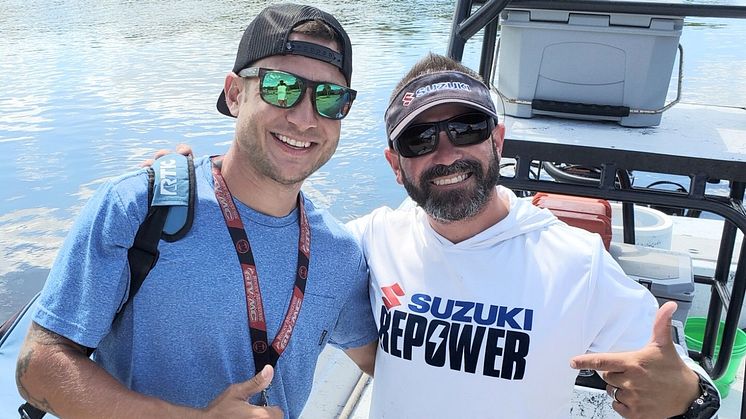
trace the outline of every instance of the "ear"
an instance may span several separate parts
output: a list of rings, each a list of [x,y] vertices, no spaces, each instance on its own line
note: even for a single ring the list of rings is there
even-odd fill
[[[398,153],[392,149],[387,146],[384,151],[385,157],[389,163],[396,177],[397,183],[403,184],[402,178],[402,174],[400,165],[400,161]]]
[[[495,148],[499,156],[502,156],[502,150],[504,142],[505,132],[505,125],[501,123],[498,123],[491,133],[492,140]]]
[[[227,74],[224,83],[224,88],[226,103],[231,113],[234,117],[237,117],[239,112],[241,99],[240,96],[243,90],[243,82],[241,78],[232,72]]]

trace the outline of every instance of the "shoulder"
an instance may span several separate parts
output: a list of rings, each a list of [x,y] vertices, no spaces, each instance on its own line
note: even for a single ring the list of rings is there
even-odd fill
[[[347,295],[358,290],[367,289],[368,267],[363,253],[358,243],[350,232],[333,216],[327,210],[316,208],[306,197],[304,203],[311,230],[312,255],[311,260],[316,262],[320,272],[326,272],[324,281],[309,282],[309,293],[325,295]]]
[[[211,161],[212,156],[201,156],[197,157],[193,160],[195,171],[206,171],[210,173],[212,168]]]
[[[194,164],[196,189],[197,196],[196,197],[198,201],[202,201],[206,200],[213,201],[215,200],[214,192],[214,183],[212,169],[211,156],[202,156],[193,160]]]
[[[603,244],[601,237],[598,233],[591,232],[577,227],[571,226],[561,221],[554,224],[547,226],[546,231],[549,239],[553,240],[558,244],[564,241],[566,248],[575,252],[580,251],[583,253],[597,253],[596,247]]]
[[[116,197],[124,202],[136,201],[143,198],[147,200],[149,179],[148,171],[145,167],[109,179],[99,188],[105,193]]]
[[[316,207],[312,201],[304,196],[304,205],[312,232],[312,240],[326,247],[331,246],[338,251],[343,251],[360,254],[361,255],[357,242],[349,230],[335,217],[326,210]]]
[[[406,205],[396,209],[385,206],[377,208],[368,214],[348,222],[346,226],[350,231],[358,240],[363,241],[368,237],[375,235],[382,234],[387,231],[401,231],[411,228],[419,218],[420,209],[413,204],[410,206]]]
[[[610,253],[606,250],[601,235],[560,223],[547,228],[546,233],[542,238],[547,247],[543,248],[540,253],[557,265],[561,264],[565,266],[567,271],[577,270],[578,274],[575,280],[585,284],[591,293],[600,299],[599,295],[604,294],[609,298],[641,304],[648,309],[657,307],[652,294],[643,286],[628,276]]]
[[[140,224],[145,219],[148,208],[148,176],[145,168],[124,174],[100,180],[91,194],[76,215],[73,223],[67,230],[66,239],[58,254],[64,253],[69,246],[75,246],[77,252],[83,247],[87,251],[97,251],[109,245],[129,247]]]
[[[98,224],[114,229],[120,228],[126,225],[121,223],[129,223],[129,227],[134,229],[145,216],[147,212],[148,198],[148,175],[146,169],[139,169],[125,174],[105,179],[88,201],[77,217],[78,225],[84,225],[89,223]]]

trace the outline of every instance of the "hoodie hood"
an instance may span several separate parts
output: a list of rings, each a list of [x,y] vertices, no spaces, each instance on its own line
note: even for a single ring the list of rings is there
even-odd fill
[[[543,229],[554,224],[564,224],[547,209],[536,207],[528,201],[519,199],[510,189],[497,185],[497,197],[507,203],[509,208],[508,215],[496,224],[471,238],[454,244],[436,232],[425,219],[423,224],[427,230],[425,234],[439,243],[445,249],[470,251],[476,249],[483,249],[495,246],[505,241],[534,231]],[[419,217],[428,217],[422,209],[418,207]]]

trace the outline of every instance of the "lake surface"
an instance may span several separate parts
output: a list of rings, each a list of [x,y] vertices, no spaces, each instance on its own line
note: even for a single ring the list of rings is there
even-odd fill
[[[3,0],[0,4],[0,252],[0,322],[40,289],[60,245],[77,212],[99,185],[109,177],[134,169],[156,150],[189,142],[199,155],[223,153],[231,142],[234,120],[218,114],[214,107],[225,75],[231,69],[240,36],[251,18],[269,2],[225,0],[204,1],[104,0],[53,1]],[[383,205],[396,206],[406,194],[396,183],[381,153],[386,144],[382,118],[392,88],[407,69],[428,51],[445,54],[454,5],[452,0],[391,1],[387,0],[338,0],[334,2],[307,2],[333,13],[347,28],[355,49],[353,87],[360,91],[350,116],[343,121],[340,145],[332,160],[309,179],[303,190],[344,221]],[[688,18],[681,42],[685,49],[684,101],[746,107],[746,20]],[[479,41],[468,43],[464,62],[476,69]]]

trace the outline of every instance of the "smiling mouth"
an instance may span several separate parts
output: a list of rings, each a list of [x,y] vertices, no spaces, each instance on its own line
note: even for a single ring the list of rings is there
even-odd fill
[[[313,144],[312,142],[308,142],[297,140],[281,134],[273,133],[274,136],[281,142],[291,147],[298,149],[306,149],[312,146]]]
[[[473,175],[470,173],[461,173],[446,177],[442,177],[431,181],[431,183],[437,186],[443,186],[456,184],[462,182]]]

